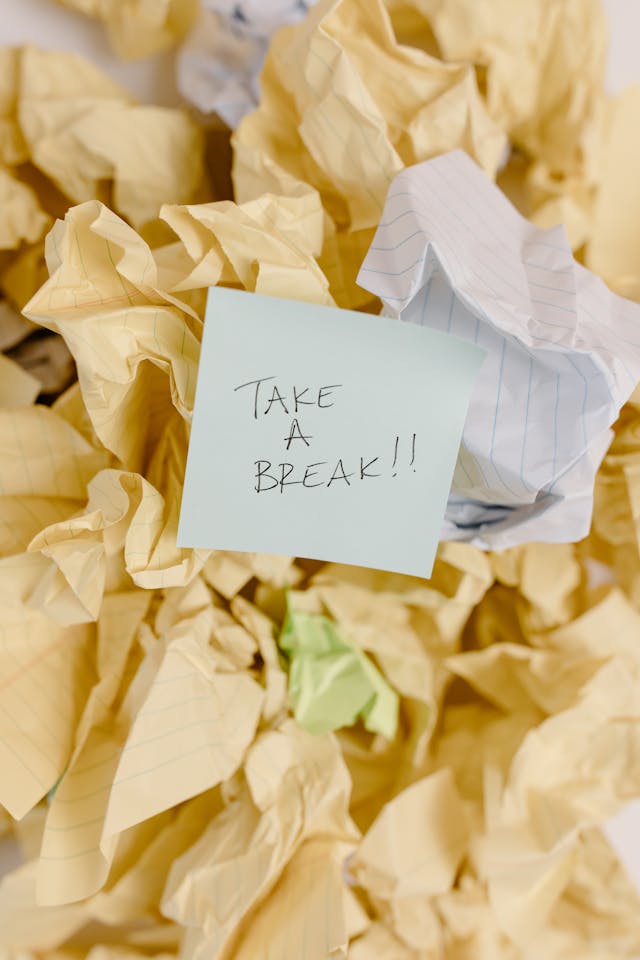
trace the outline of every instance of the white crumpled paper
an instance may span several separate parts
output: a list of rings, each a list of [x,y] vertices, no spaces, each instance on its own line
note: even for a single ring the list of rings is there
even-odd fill
[[[231,128],[235,128],[242,118],[257,106],[260,98],[259,77],[272,34],[281,26],[298,22],[303,19],[315,0],[204,0],[200,19],[188,37],[177,58],[177,81],[181,94],[204,113],[217,112]]]
[[[609,429],[640,378],[640,306],[613,294],[599,278],[575,261],[563,226],[542,231],[521,216],[500,191],[464,152],[457,150],[400,172],[390,188],[381,220],[357,279],[359,284],[382,299],[385,313],[475,342],[488,351],[469,408],[441,538],[465,540],[483,548],[500,549],[531,541],[566,542],[579,540],[589,533],[595,475],[613,436]]]

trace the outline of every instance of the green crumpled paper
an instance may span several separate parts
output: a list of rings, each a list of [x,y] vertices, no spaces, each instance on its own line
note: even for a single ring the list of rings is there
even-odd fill
[[[397,727],[399,700],[398,696],[369,658],[347,638],[338,625],[324,615],[294,610],[289,594],[287,605],[287,612],[279,639],[279,647],[290,657],[289,694],[297,723],[311,733],[320,735],[352,724],[360,717],[368,731],[382,734],[388,740],[394,739]]]

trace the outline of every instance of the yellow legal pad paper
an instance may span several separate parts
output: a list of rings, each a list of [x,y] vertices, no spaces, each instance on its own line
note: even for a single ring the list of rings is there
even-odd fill
[[[470,395],[485,352],[475,345],[413,323],[218,287],[209,291],[178,537],[179,546],[292,555],[359,565],[424,577],[430,577]]]

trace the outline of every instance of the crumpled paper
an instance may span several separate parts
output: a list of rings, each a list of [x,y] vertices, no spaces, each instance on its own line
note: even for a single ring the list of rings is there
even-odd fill
[[[185,956],[263,956],[274,944],[314,956],[377,956],[378,949],[419,957],[423,947],[485,949],[488,956],[513,956],[522,918],[532,944],[587,953],[581,926],[570,919],[578,896],[586,917],[600,901],[604,918],[593,943],[628,924],[620,955],[637,947],[631,920],[639,902],[605,844],[601,854],[620,897],[602,905],[596,866],[587,883],[575,873],[594,823],[620,806],[632,786],[614,743],[605,794],[593,796],[598,760],[583,794],[563,803],[558,835],[524,838],[505,863],[503,841],[530,823],[528,766],[549,762],[549,773],[534,780],[542,815],[572,772],[552,758],[571,742],[578,761],[600,736],[609,745],[619,720],[602,711],[601,698],[615,711],[619,700],[606,691],[631,665],[637,614],[621,592],[583,599],[587,559],[573,546],[561,547],[563,578],[554,575],[543,546],[525,546],[492,556],[463,543],[442,545],[431,582],[328,564],[306,570],[276,558],[187,557],[178,581],[149,551],[160,530],[137,512],[147,498],[151,509],[168,482],[185,468],[174,457],[185,449],[181,425],[191,406],[182,375],[169,338],[145,336],[145,320],[164,308],[198,339],[199,284],[224,275],[257,283],[248,265],[262,236],[261,283],[280,289],[284,262],[307,291],[317,278],[308,232],[291,229],[291,205],[273,197],[266,206],[225,204],[167,210],[164,215],[180,226],[186,241],[153,251],[125,224],[92,202],[70,212],[50,250],[53,278],[27,312],[60,325],[82,371],[92,356],[85,344],[102,335],[101,324],[139,310],[138,334],[121,341],[137,360],[127,366],[128,390],[119,390],[115,367],[102,367],[99,398],[84,377],[48,414],[87,464],[79,479],[64,448],[55,472],[38,442],[22,464],[41,458],[40,488],[23,465],[13,487],[43,497],[58,486],[68,516],[34,521],[3,561],[25,586],[5,609],[22,637],[25,622],[57,624],[67,657],[73,657],[72,630],[87,662],[70,661],[80,699],[61,731],[61,750],[34,768],[49,794],[31,862],[11,873],[0,887],[3,942],[17,949],[72,949],[89,919],[107,926],[111,939],[121,927],[148,917],[147,950],[174,952],[181,931]],[[305,734],[290,720],[275,639],[285,614],[283,584],[316,598],[401,695],[398,735],[390,742],[355,725],[323,737]],[[222,729],[227,713],[205,714],[230,682],[249,732],[224,733],[224,766],[193,763],[174,775],[190,750],[210,750],[208,729]],[[403,849],[408,858],[429,850],[441,867],[416,873],[407,888],[407,869],[390,860],[388,833],[417,805],[424,804],[423,837]],[[143,422],[132,395],[146,360],[157,372],[154,422]],[[17,814],[45,795],[35,779],[26,797],[13,777],[15,795],[3,799]],[[75,251],[79,243],[86,251],[94,286],[84,292]],[[105,509],[144,489],[146,499],[116,513],[109,528]],[[603,624],[629,624],[602,646]],[[50,737],[57,728],[53,700],[44,719]],[[42,681],[30,663],[22,674],[25,684]],[[508,673],[504,683],[492,661],[499,651]],[[142,432],[144,441],[129,447],[132,423]],[[163,493],[165,525],[176,501]],[[246,743],[258,721],[265,725],[252,746]],[[96,515],[93,489],[107,495]],[[520,644],[504,644],[511,623]],[[108,301],[96,317],[96,291]],[[500,885],[504,869],[521,879]],[[240,868],[248,882],[229,884]],[[452,697],[453,678],[467,685]],[[38,670],[63,668],[46,659]],[[630,714],[620,740],[634,727]],[[28,923],[35,909],[42,925]],[[593,612],[577,618],[585,602]]]
[[[491,0],[412,0],[411,4],[427,18],[439,51],[446,62],[473,62],[482,78],[485,102],[490,116],[507,132],[512,145],[511,158],[499,181],[510,197],[512,190],[522,212],[542,229],[564,222],[573,249],[582,245],[591,233],[593,205],[599,183],[607,169],[600,152],[600,129],[606,108],[603,86],[607,51],[607,24],[604,6],[597,0],[569,0],[560,12],[552,0],[534,0],[521,10],[508,3]]]
[[[93,196],[59,221],[47,243],[49,280],[28,306],[34,322],[61,333],[78,366],[79,380],[51,406],[0,407],[0,626],[0,853],[7,872],[0,882],[0,951],[9,958],[114,960],[295,957],[367,960],[632,958],[640,954],[639,897],[598,825],[638,794],[638,636],[640,601],[640,400],[634,392],[614,427],[614,440],[597,475],[592,531],[580,544],[524,544],[491,554],[461,542],[442,542],[430,581],[297,558],[175,550],[175,535],[206,288],[215,282],[329,304],[345,296],[336,279],[347,262],[353,279],[380,216],[386,187],[373,176],[379,209],[362,204],[365,227],[358,241],[343,211],[363,168],[345,151],[328,154],[322,176],[297,109],[275,110],[277,151],[257,144],[251,200],[164,207],[159,227],[144,235]],[[591,215],[597,123],[598,16],[575,19],[576,6],[564,4],[543,20],[545,44],[528,45],[530,9],[448,3],[421,15],[409,0],[387,4],[395,36],[423,48],[415,58],[390,40],[388,62],[379,4],[367,27],[362,6],[342,0],[319,14],[341,40],[334,73],[355,77],[351,52],[370,42],[377,58],[362,56],[352,115],[371,119],[367,87],[374,62],[395,65],[389,96],[401,93],[403,57],[450,79],[457,64],[442,66],[432,35],[470,45],[462,57],[482,111],[512,140],[529,109],[531,155],[556,156],[552,172],[514,151],[502,177],[535,208],[530,189],[535,178],[540,218],[574,210],[572,245],[599,232]],[[397,731],[392,740],[354,724],[323,735],[308,734],[292,719],[287,662],[276,646],[285,618],[287,591],[323,616],[374,664],[399,699]],[[521,96],[523,76],[544,78],[552,66],[566,77],[565,97],[544,107]],[[1,100],[3,164],[20,179],[23,145],[9,97]],[[29,297],[38,282],[37,245],[9,258],[12,283]],[[328,95],[320,109],[334,119],[345,107]],[[466,99],[458,94],[440,104],[443,119]],[[623,278],[628,292],[639,284],[631,258]],[[455,30],[457,9],[471,16],[464,37]],[[281,172],[289,150],[301,176]],[[526,19],[528,36],[517,45],[517,18]],[[499,104],[517,89],[509,120]],[[350,178],[334,177],[336,157]],[[348,121],[358,147],[361,127]],[[325,27],[312,30],[314,50]]]
[[[272,35],[279,27],[302,20],[315,0],[208,0],[204,0],[198,21],[180,48],[176,62],[176,76],[179,90],[185,98],[205,114],[216,112],[231,128],[235,128],[243,117],[258,105],[260,98],[259,77]]]
[[[586,262],[589,267],[604,277],[606,281],[622,294],[638,299],[637,213],[640,205],[640,195],[634,175],[640,148],[635,122],[640,101],[640,88],[636,86],[629,88],[607,104],[603,127],[602,166],[601,180],[593,212],[594,230],[586,251]]]
[[[165,201],[184,202],[194,199],[203,188],[203,135],[183,111],[137,105],[131,95],[79,56],[29,48],[0,50],[0,292],[8,302],[0,302],[0,339],[3,349],[13,348],[12,358],[40,381],[42,394],[53,399],[73,380],[75,371],[68,352],[59,338],[31,338],[19,346],[19,342],[34,330],[25,320],[23,338],[12,335],[18,325],[10,321],[10,310],[21,309],[46,278],[43,251],[44,235],[71,204],[98,197],[108,200],[116,210],[151,238],[157,238],[159,209]]]
[[[489,116],[480,93],[473,67],[466,63],[447,64],[420,49],[398,44],[383,0],[323,0],[312,8],[302,24],[281,30],[272,41],[261,80],[263,95],[258,109],[243,120],[233,137],[234,155],[233,177],[236,199],[242,203],[266,191],[292,196],[319,193],[325,213],[325,240],[320,264],[331,281],[331,291],[340,306],[356,308],[371,304],[371,297],[355,286],[355,276],[381,216],[385,195],[394,176],[405,166],[458,146],[465,148],[493,176],[507,144],[504,134]]]
[[[247,755],[243,777],[235,795],[189,851],[174,864],[169,875],[163,905],[166,915],[182,922],[187,929],[187,949],[193,957],[233,955],[244,959],[257,955],[266,942],[283,956],[289,943],[295,952],[322,958],[343,947],[348,939],[347,905],[351,894],[342,877],[342,860],[353,851],[358,834],[348,815],[350,780],[335,739],[328,737],[314,737],[287,720],[281,727],[260,735]],[[284,910],[291,910],[290,922],[282,923]],[[264,893],[271,888],[271,895],[265,902]]]
[[[586,948],[581,928],[570,919],[578,895],[587,914],[601,893],[595,866],[587,881],[576,872],[595,844],[615,877],[619,900],[605,904],[601,937],[628,924],[624,950],[636,949],[630,920],[638,900],[612,855],[595,828],[636,792],[634,765],[616,759],[636,723],[632,706],[619,700],[622,685],[635,690],[633,638],[638,614],[620,589],[588,587],[594,545],[525,545],[492,555],[460,542],[441,545],[431,582],[369,570],[277,558],[173,550],[206,285],[218,281],[330,303],[329,287],[315,261],[322,244],[322,212],[317,199],[306,196],[165,208],[162,215],[177,234],[172,244],[152,249],[131,227],[95,201],[74,208],[46,245],[52,278],[28,305],[29,317],[62,333],[79,367],[79,382],[49,413],[86,459],[87,471],[54,508],[47,507],[57,481],[38,491],[42,511],[7,548],[6,572],[21,588],[6,608],[19,638],[27,623],[52,623],[67,645],[59,666],[49,653],[40,668],[77,677],[78,702],[66,722],[62,753],[30,754],[38,778],[24,784],[18,775],[2,800],[17,815],[49,794],[30,861],[0,885],[0,908],[13,911],[4,942],[23,949],[71,945],[88,919],[117,929],[143,915],[161,925],[171,953],[184,929],[183,956],[255,956],[287,933],[305,954],[304,929],[313,929],[318,956],[375,955],[378,948],[412,956],[454,944],[484,944],[489,956],[510,956],[527,937],[539,949]],[[275,645],[285,619],[287,586],[295,606],[321,615],[372,661],[399,700],[397,732],[383,737],[358,723],[321,736],[304,733],[289,719],[288,666]],[[414,803],[425,803],[424,836],[405,855],[441,857],[437,884],[433,868],[414,875],[390,859],[388,833],[409,820]],[[297,796],[312,798],[315,767],[335,826],[309,827]],[[573,769],[561,760],[566,743],[589,770],[582,793],[569,787]],[[41,433],[32,433],[34,445],[14,479],[14,497],[26,492]],[[52,918],[44,934],[19,925],[38,901]],[[214,743],[237,702],[242,714],[219,757]],[[243,901],[229,901],[229,880],[244,863]],[[588,753],[601,736],[608,762],[605,791],[600,784],[601,752]],[[316,894],[322,888],[330,898],[332,923],[324,923]],[[188,754],[202,748],[214,763],[188,763]],[[334,801],[328,786],[330,768],[340,772]],[[23,672],[26,685],[39,678],[33,665]],[[456,829],[443,848],[442,823]],[[148,943],[158,950],[160,935],[152,926]],[[230,703],[219,714],[206,713],[215,702]],[[557,826],[544,834],[548,808]],[[47,730],[57,729],[51,712],[43,717]],[[61,450],[60,467],[73,461]]]
[[[536,0],[517,12],[506,1],[497,6],[493,0],[413,0],[404,1],[397,6],[414,7],[428,21],[444,61],[471,62],[483,68],[486,104],[490,113],[507,132],[514,146],[534,157],[549,170],[570,175],[582,169],[591,152],[589,140],[593,135],[590,125],[603,103],[602,89],[607,51],[607,24],[605,10],[597,0],[569,0],[560,13],[549,0]]]
[[[359,717],[367,730],[381,734],[390,740],[394,739],[397,727],[398,698],[395,692],[386,682],[370,659],[342,633],[332,620],[320,613],[296,608],[304,600],[305,594],[301,594],[297,604],[295,594],[289,593],[287,597],[287,612],[278,643],[289,659],[289,693],[296,722],[311,733],[320,734],[353,725]]]
[[[114,0],[57,0],[62,4],[88,16],[94,17],[104,22],[109,40],[117,54],[126,59],[149,56],[175,45],[193,24],[198,12],[198,0],[146,0],[135,0],[125,3]]]
[[[202,320],[196,308],[203,310],[207,286],[221,281],[244,284],[250,290],[275,293],[286,290],[302,299],[331,303],[327,282],[312,256],[318,248],[319,207],[306,198],[296,201],[267,198],[241,206],[225,203],[166,209],[161,215],[185,241],[160,248],[155,254],[138,233],[96,201],[74,208],[48,237],[47,254],[53,276],[32,299],[24,313],[46,327],[62,334],[78,365],[78,376],[96,432],[106,447],[133,470],[149,466],[154,453],[161,472],[167,468],[157,449],[161,438],[170,428],[179,434],[169,441],[172,456],[186,457],[186,436],[181,423],[192,414]],[[253,267],[257,256],[262,260],[259,272]],[[74,299],[68,297],[68,289],[78,289]],[[97,350],[91,342],[95,336],[101,341]],[[174,479],[181,484],[181,472]]]
[[[603,85],[606,31],[603,12],[597,0],[564,4],[562,14],[551,0],[537,0],[527,5],[526,17],[514,4],[463,0],[323,0],[311,9],[303,23],[283,30],[272,41],[261,79],[261,100],[257,111],[244,119],[233,136],[235,197],[242,202],[266,190],[295,196],[311,189],[319,192],[327,215],[326,236],[321,265],[330,279],[332,292],[340,306],[371,309],[371,303],[354,281],[380,217],[387,189],[394,176],[403,168],[460,146],[491,176],[498,174],[500,185],[534,223],[544,228],[566,221],[572,248],[580,247],[589,237],[594,199],[604,168],[600,151],[604,108]]]
[[[8,357],[0,353],[0,407],[17,407],[28,406],[34,403],[41,389],[40,381],[32,376],[20,366]]]
[[[640,307],[611,293],[601,280],[574,260],[562,226],[544,232],[523,219],[464,153],[456,151],[399,173],[390,188],[381,221],[357,281],[382,299],[386,314],[439,330],[482,345],[488,351],[471,398],[444,524],[443,539],[464,539],[484,548],[503,549],[526,541],[574,541],[583,538],[590,529],[594,476],[611,440],[610,427],[640,378]]]
[[[15,177],[6,169],[0,167],[0,250],[14,250],[19,248],[22,243],[36,243],[50,224],[50,219],[40,207],[34,191]]]
[[[88,62],[74,55],[46,52],[28,46],[20,54],[14,118],[27,148],[27,157],[73,204],[104,195],[104,182],[112,182],[114,208],[140,229],[155,218],[163,202],[186,202],[194,196],[202,176],[202,134],[184,112],[172,109],[137,105],[132,97]]]
[[[202,135],[195,125],[179,110],[137,105],[131,95],[82,57],[26,47],[2,50],[2,88],[0,92],[1,125],[3,133],[0,157],[4,168],[0,184],[5,200],[0,234],[3,249],[17,249],[22,241],[34,244],[51,225],[51,216],[62,216],[70,202],[74,204],[93,197],[111,198],[116,210],[140,229],[155,218],[163,202],[184,202],[194,197],[202,179]],[[105,192],[108,184],[112,184],[112,192]]]

